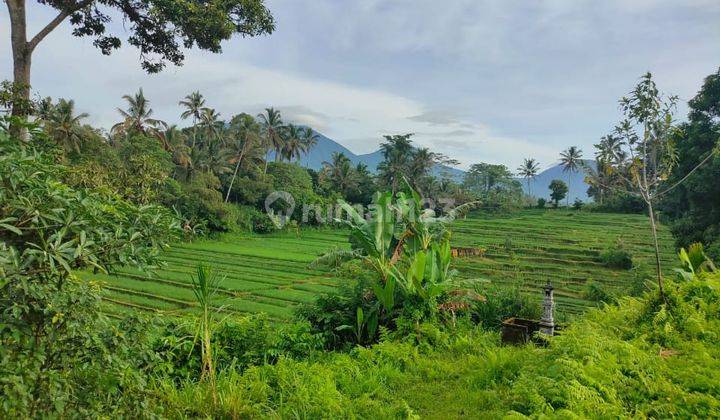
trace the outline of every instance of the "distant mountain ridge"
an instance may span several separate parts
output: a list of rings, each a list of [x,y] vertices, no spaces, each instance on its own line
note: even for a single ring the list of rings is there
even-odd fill
[[[379,150],[366,154],[356,154],[351,151],[336,141],[316,131],[317,143],[307,154],[303,154],[299,160],[299,165],[317,170],[322,169],[323,163],[331,161],[334,153],[344,153],[353,164],[364,163],[372,173],[377,171],[377,165],[383,161],[383,153]],[[587,191],[588,185],[584,182],[585,174],[583,170],[570,174],[565,172],[559,164],[540,172],[537,176],[530,180],[530,187],[528,191],[526,179],[517,178],[521,183],[525,192],[535,197],[549,199],[550,193],[548,186],[553,179],[560,179],[568,184],[568,175],[570,175],[570,202],[578,198],[586,202],[588,201]],[[447,172],[460,183],[464,176],[465,170],[444,166],[435,168],[434,173]],[[594,169],[596,163],[592,160],[583,160],[584,163]]]

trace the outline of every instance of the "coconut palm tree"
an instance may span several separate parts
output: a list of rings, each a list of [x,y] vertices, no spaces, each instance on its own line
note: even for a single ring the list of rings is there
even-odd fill
[[[309,127],[305,127],[302,133],[303,153],[307,154],[317,144],[318,140],[318,136],[313,129]]]
[[[224,145],[224,139],[223,135],[224,124],[220,119],[220,114],[215,111],[215,109],[205,107],[201,109],[198,127],[202,130],[204,142],[200,145],[205,148],[207,148],[213,143],[220,143],[221,146]]]
[[[293,124],[288,124],[285,128],[284,133],[285,133],[284,137],[285,141],[281,153],[281,157],[286,158],[289,162],[295,159],[299,160],[300,156],[305,151],[304,136],[304,130],[301,128]]]
[[[261,142],[260,133],[260,129],[257,123],[250,115],[244,114],[232,118],[230,125],[234,140],[229,146],[230,158],[230,163],[235,163],[235,168],[229,185],[226,193],[225,202],[229,201],[230,194],[235,180],[244,159],[252,149],[258,146]]]
[[[571,194],[570,190],[571,184],[571,178],[573,173],[578,171],[578,170],[583,164],[582,159],[582,151],[574,145],[560,153],[560,162],[563,167],[563,172],[568,172],[568,186],[567,203],[568,207]]]
[[[349,190],[354,186],[356,177],[355,176],[354,169],[350,160],[343,152],[334,152],[330,162],[324,161],[323,164],[323,168],[320,174],[321,181],[329,183],[333,188],[344,196],[348,194]]]
[[[187,145],[187,139],[184,133],[175,125],[171,125],[164,130],[158,131],[157,135],[162,144],[164,149],[171,154],[174,162],[177,167],[187,172],[192,165],[190,146]]]
[[[142,88],[134,95],[124,95],[122,98],[128,102],[128,108],[125,110],[119,108],[117,109],[123,118],[123,121],[113,126],[111,132],[126,134],[130,132],[136,132],[144,134],[154,131],[161,121],[152,118],[153,111],[150,107],[150,102],[145,97]]]
[[[620,137],[612,135],[602,136],[600,143],[594,145],[598,152],[596,155],[598,160],[602,160],[612,164],[621,164],[627,157],[622,148],[624,143]]]
[[[527,185],[527,193],[530,197],[530,180],[536,176],[539,172],[540,164],[533,158],[525,158],[523,164],[517,168],[518,174],[526,179]]]
[[[265,143],[275,151],[275,161],[279,161],[285,143],[283,136],[284,127],[280,112],[271,107],[272,108],[266,108],[264,114],[258,114],[261,124],[261,132],[265,140]]]
[[[46,128],[49,135],[60,145],[66,150],[73,150],[80,154],[80,149],[83,139],[81,120],[88,117],[88,113],[75,114],[74,101],[70,100],[60,99],[57,104],[50,108],[47,115]]]
[[[191,147],[194,148],[196,143],[197,131],[197,123],[200,118],[201,109],[205,107],[205,100],[203,96],[198,90],[188,95],[178,103],[186,109],[181,114],[181,118],[184,119],[191,117],[193,118],[193,138]]]

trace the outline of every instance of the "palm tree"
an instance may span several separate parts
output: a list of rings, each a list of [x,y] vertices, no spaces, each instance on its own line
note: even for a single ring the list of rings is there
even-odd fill
[[[149,107],[149,102],[144,95],[141,87],[136,95],[124,95],[122,98],[127,101],[128,105],[127,110],[117,109],[123,118],[123,121],[113,126],[111,131],[118,133],[122,133],[126,134],[133,131],[145,134],[154,129],[162,122],[156,119],[151,118],[153,114],[153,110]]]
[[[409,181],[417,192],[424,196],[428,190],[423,185],[421,189],[421,185],[427,182],[427,177],[434,166],[436,162],[436,155],[427,148],[418,148],[412,155],[407,175]]]
[[[335,190],[339,192],[345,197],[354,185],[355,179],[354,169],[350,160],[343,152],[334,152],[330,162],[323,162],[323,168],[320,174],[321,178],[321,181],[328,182],[332,185]]]
[[[35,109],[35,117],[42,121],[49,121],[51,117],[54,107],[51,97],[45,97],[38,102]]]
[[[203,96],[199,91],[195,91],[185,97],[185,99],[180,101],[179,104],[187,109],[181,113],[181,119],[186,119],[192,116],[193,120],[193,135],[192,148],[196,147],[195,146],[197,134],[197,122],[200,118],[201,109],[205,106],[205,100]]]
[[[527,183],[527,193],[530,197],[530,179],[535,177],[538,173],[540,165],[534,158],[525,158],[523,163],[517,170],[519,175],[525,178]]]
[[[575,146],[571,146],[571,147],[564,151],[560,155],[560,162],[563,167],[563,172],[568,172],[568,186],[567,203],[568,207],[571,194],[571,189],[570,191],[572,173],[577,172],[579,167],[583,165],[582,159],[582,151]]]
[[[384,137],[386,141],[380,144],[380,149],[385,159],[377,166],[382,182],[390,187],[393,194],[397,191],[403,176],[406,176],[410,165],[410,160],[413,153],[412,141],[410,140],[411,134],[387,136]]]
[[[50,108],[47,115],[46,128],[49,135],[60,145],[66,150],[73,150],[80,154],[80,148],[83,138],[81,120],[88,117],[88,113],[82,113],[75,115],[74,102],[73,100],[60,99],[56,105]]]
[[[602,137],[600,143],[594,145],[598,152],[596,156],[598,160],[602,160],[609,163],[616,164],[622,163],[627,157],[625,153],[622,149],[624,143],[620,137],[612,135],[607,135]]]
[[[230,146],[230,150],[231,156],[230,163],[235,163],[235,168],[229,184],[224,202],[228,202],[233,185],[244,158],[253,147],[257,146],[260,142],[259,126],[251,116],[246,114],[242,114],[233,118],[231,122],[231,129],[233,133],[235,141]]]
[[[186,141],[186,137],[180,129],[175,125],[171,125],[164,130],[159,131],[157,135],[161,142],[164,149],[172,155],[173,160],[177,167],[181,168],[186,171],[192,166],[191,153]]]
[[[275,161],[279,161],[284,145],[283,133],[284,127],[280,112],[272,108],[265,108],[265,114],[259,114],[258,117],[261,122],[261,132],[267,145],[275,151]]]
[[[285,133],[284,137],[285,141],[280,156],[286,158],[289,162],[295,159],[299,159],[305,148],[304,141],[304,130],[296,125],[288,124],[285,128],[284,133]]]
[[[303,153],[307,154],[318,142],[318,136],[312,128],[306,126],[302,133]]]
[[[204,147],[209,147],[210,143],[213,143],[219,140],[221,144],[224,140],[221,135],[224,124],[219,120],[220,116],[214,109],[205,107],[201,109],[199,120],[200,120],[199,127],[203,130],[205,137],[205,142]]]

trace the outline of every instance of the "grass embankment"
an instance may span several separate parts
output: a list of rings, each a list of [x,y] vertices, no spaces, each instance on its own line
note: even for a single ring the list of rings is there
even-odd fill
[[[620,292],[634,280],[637,271],[607,268],[599,260],[600,252],[622,239],[641,271],[650,271],[653,255],[647,218],[640,215],[609,214],[553,210],[526,210],[505,215],[493,214],[474,214],[453,224],[453,245],[458,246],[487,248],[486,256],[455,259],[462,277],[486,279],[501,285],[520,285],[525,291],[539,297],[539,288],[549,280],[555,285],[559,312],[575,314],[596,303],[585,300],[584,291],[588,281],[598,282],[611,291]],[[161,311],[173,314],[185,313],[194,309],[190,278],[199,262],[214,267],[227,277],[222,284],[223,307],[226,312],[246,313],[265,312],[274,320],[287,319],[297,304],[311,301],[319,294],[333,290],[339,280],[328,271],[309,269],[307,264],[322,253],[335,247],[348,247],[346,232],[338,230],[320,230],[308,229],[299,232],[282,232],[266,235],[225,234],[216,239],[177,244],[164,254],[167,265],[150,276],[133,270],[122,270],[116,275],[109,276],[83,273],[83,277],[106,282],[106,309],[111,315],[134,310]],[[668,268],[676,264],[670,233],[661,227],[662,261]]]

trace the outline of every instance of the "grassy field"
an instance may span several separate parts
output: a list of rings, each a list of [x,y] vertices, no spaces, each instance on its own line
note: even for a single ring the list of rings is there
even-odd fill
[[[150,275],[131,270],[122,270],[115,275],[82,273],[82,277],[105,282],[105,311],[115,315],[139,309],[177,315],[194,309],[191,287],[191,275],[200,262],[213,267],[226,277],[222,285],[222,310],[229,313],[245,313],[266,312],[271,319],[280,320],[291,317],[294,305],[312,301],[317,294],[331,291],[340,280],[327,271],[309,269],[308,264],[323,252],[336,247],[348,247],[346,232],[331,230],[305,230],[298,233],[287,232],[252,236],[228,234],[216,239],[177,244],[165,253],[166,267]],[[527,210],[505,215],[478,214],[454,223],[453,246],[486,248],[488,252],[482,257],[456,258],[456,266],[465,279],[485,279],[504,285],[518,285],[539,298],[541,286],[549,280],[555,285],[559,311],[569,314],[580,312],[591,303],[583,299],[585,284],[591,280],[601,283],[611,290],[620,290],[633,279],[633,271],[606,268],[598,260],[600,252],[621,238],[631,251],[637,264],[649,268],[652,261],[652,249],[647,220],[644,216],[560,211]],[[670,234],[663,228],[661,232],[663,263],[668,268],[676,264]]]

